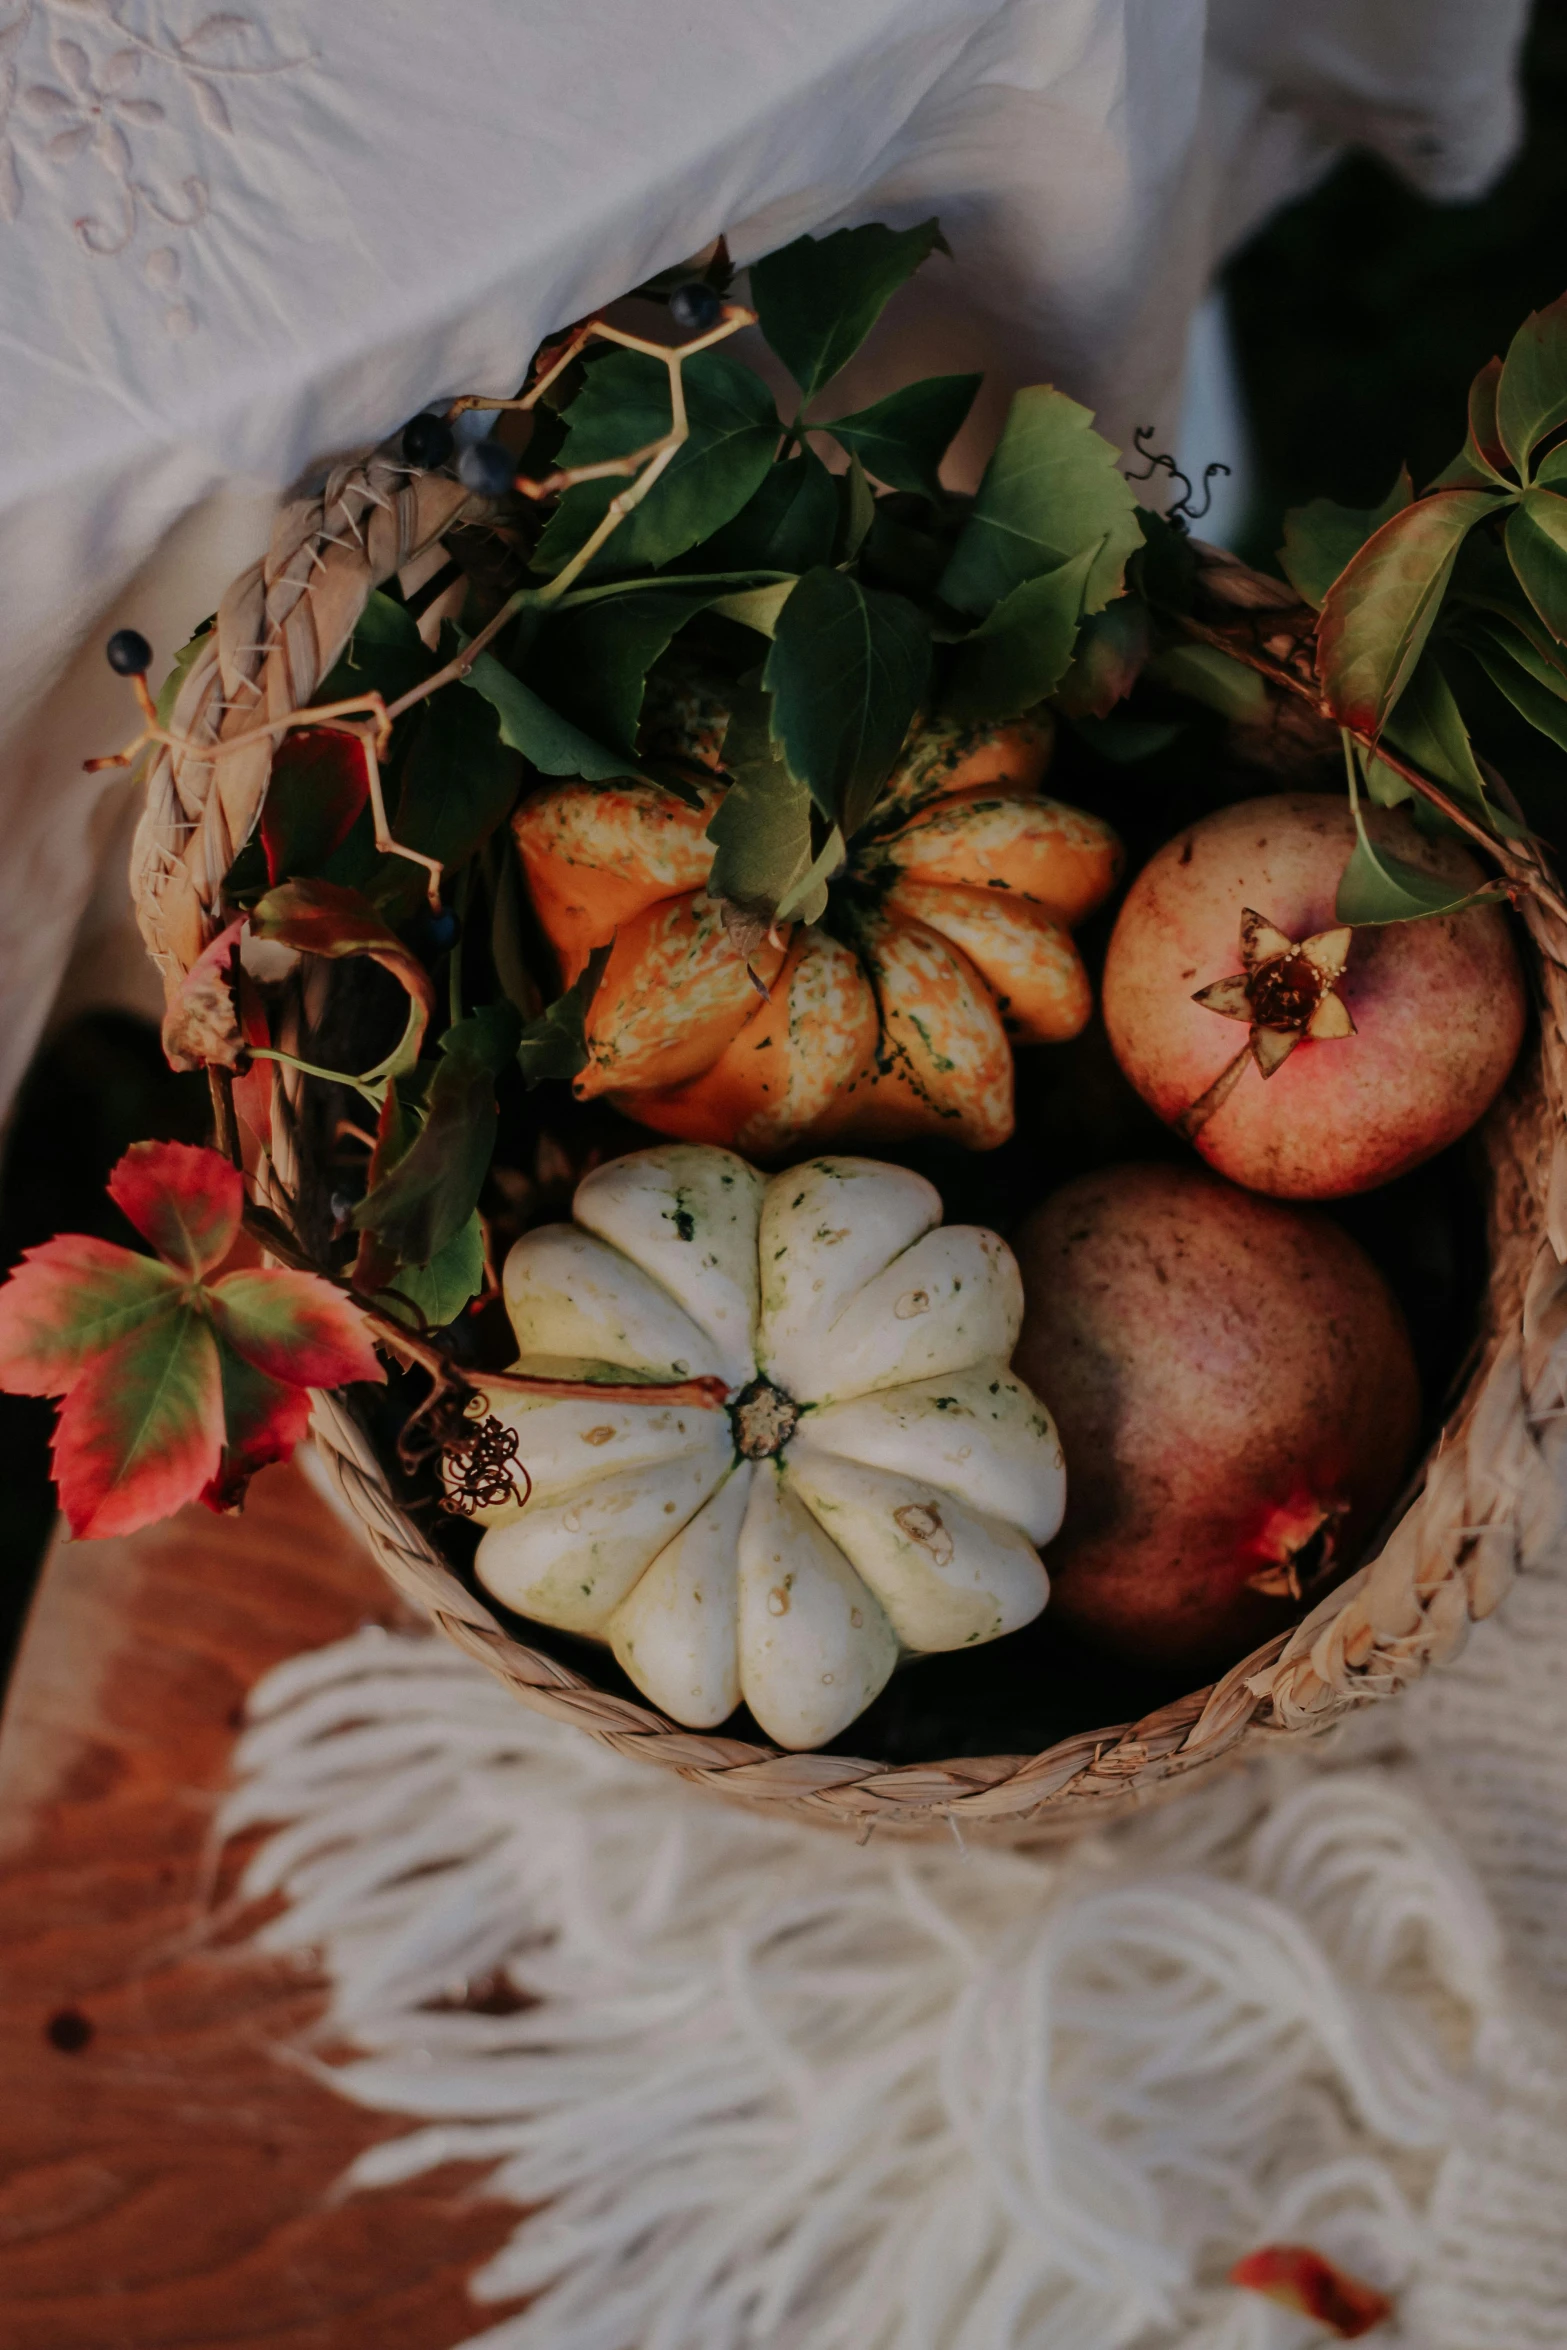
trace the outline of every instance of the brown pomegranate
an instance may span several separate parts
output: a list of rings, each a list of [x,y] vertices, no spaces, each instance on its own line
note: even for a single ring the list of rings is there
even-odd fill
[[[1186,1667],[1199,1674],[1228,1665],[1295,1619],[1354,1559],[1399,1487],[1416,1439],[1421,1401],[1404,1318],[1380,1273],[1357,1245],[1325,1216],[1261,1200],[1194,1168],[1126,1164],[1074,1180],[1036,1209],[1014,1237],[1027,1303],[1015,1367],[1054,1414],[1067,1460],[1067,1509],[1061,1533],[1043,1554],[1052,1579],[1051,1618],[1074,1624],[1096,1643],[1142,1663]]]
[[[1103,1017],[1118,1061],[1143,1098],[1220,1172],[1252,1189],[1288,1198],[1334,1198],[1370,1189],[1408,1171],[1462,1135],[1489,1108],[1515,1060],[1527,1017],[1524,979],[1504,914],[1492,904],[1426,920],[1352,930],[1336,921],[1334,895],[1357,836],[1347,803],[1325,795],[1279,795],[1225,809],[1186,829],[1151,858],[1131,887],[1112,936],[1103,980]],[[1365,811],[1373,843],[1420,871],[1471,889],[1485,876],[1454,841],[1426,839],[1400,809]]]

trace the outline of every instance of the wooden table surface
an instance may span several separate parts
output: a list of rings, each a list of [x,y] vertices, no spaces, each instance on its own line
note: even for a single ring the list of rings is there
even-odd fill
[[[517,2215],[480,2195],[475,2173],[452,2168],[410,2188],[330,2201],[333,2185],[360,2148],[404,2126],[341,2102],[278,2054],[321,2012],[320,1982],[277,1961],[262,1962],[214,1932],[213,1905],[233,1883],[242,1854],[228,1853],[216,1887],[202,1882],[209,1826],[247,1689],[272,1663],[371,1621],[396,1621],[396,1603],[365,1555],[295,1468],[258,1478],[243,1518],[223,1521],[198,1508],[135,1539],[57,1545],[44,1575],[0,1732],[0,2345],[19,2350],[444,2350],[503,2314],[468,2302],[462,2279],[508,2236]]]

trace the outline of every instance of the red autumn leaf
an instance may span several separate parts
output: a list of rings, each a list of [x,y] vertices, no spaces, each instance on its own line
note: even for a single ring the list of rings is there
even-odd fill
[[[243,1074],[234,1078],[233,1097],[236,1114],[270,1154],[272,1144],[272,1111],[274,1064],[267,1060],[251,1058]],[[271,1045],[271,1035],[257,984],[240,964],[236,970],[236,1006],[244,1042],[248,1051]]]
[[[208,1507],[222,1514],[239,1509],[252,1476],[263,1467],[288,1460],[308,1432],[312,1406],[309,1389],[275,1380],[225,1347],[220,1347],[224,1443],[219,1471],[199,1496]]]
[[[1234,2263],[1229,2281],[1315,2319],[1339,2339],[1358,2339],[1386,2321],[1393,2314],[1393,2301],[1373,2286],[1341,2269],[1311,2247],[1278,2244],[1261,2247]]]
[[[80,1537],[126,1534],[165,1517],[199,1495],[218,1473],[223,1446],[223,1413],[218,1345],[206,1320],[174,1300],[169,1310],[138,1326],[94,1358],[77,1379],[62,1407],[52,1449],[55,1480],[72,1533]]]
[[[209,1308],[220,1339],[248,1362],[272,1378],[305,1388],[384,1380],[384,1371],[375,1353],[368,1326],[359,1308],[319,1276],[286,1270],[258,1269],[230,1274],[208,1292]]]
[[[1434,622],[1462,542],[1471,528],[1500,509],[1491,492],[1441,488],[1392,516],[1363,544],[1325,595],[1318,630],[1318,667],[1328,708],[1338,724],[1370,736],[1379,735],[1415,668]]]
[[[270,885],[275,886],[292,875],[321,866],[344,841],[368,800],[368,773],[363,740],[340,729],[321,727],[297,730],[285,735],[275,751],[259,829]]]
[[[238,1235],[244,1206],[243,1182],[238,1170],[213,1149],[168,1142],[144,1142],[131,1145],[107,1180],[109,1193],[131,1222],[168,1263],[198,1278],[224,1261]]]
[[[178,1275],[162,1264],[104,1240],[83,1235],[63,1235],[28,1251],[0,1290],[0,1389],[15,1394],[59,1395],[68,1391],[96,1358],[151,1317],[176,1307],[183,1285]]]

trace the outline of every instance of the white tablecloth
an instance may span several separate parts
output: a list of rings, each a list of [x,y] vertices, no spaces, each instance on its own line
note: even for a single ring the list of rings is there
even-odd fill
[[[1504,162],[1515,134],[1514,59],[1528,0],[1521,0],[1018,0],[267,0],[0,0],[0,1106],[22,1072],[78,937],[73,999],[125,995],[140,983],[123,921],[124,787],[80,775],[80,759],[122,740],[129,702],[99,656],[106,627],[134,620],[165,659],[261,546],[276,494],[314,460],[383,435],[425,402],[463,388],[512,389],[542,335],[727,229],[739,259],[845,218],[942,216],[960,266],[931,265],[843,386],[846,406],[912,369],[987,365],[990,384],[958,462],[971,473],[1015,383],[1051,378],[1094,406],[1112,437],[1174,425],[1186,324],[1218,254],[1352,138],[1376,147],[1434,194],[1470,193]]]

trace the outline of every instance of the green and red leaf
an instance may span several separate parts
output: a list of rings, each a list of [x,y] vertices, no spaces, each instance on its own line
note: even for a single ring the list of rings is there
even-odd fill
[[[1388,2295],[1337,2266],[1311,2247],[1287,2244],[1264,2245],[1233,2264],[1228,2281],[1312,2318],[1340,2340],[1358,2339],[1386,2321],[1395,2307]]]
[[[363,1381],[382,1382],[385,1374],[374,1348],[370,1324],[358,1306],[320,1276],[282,1269],[262,1268],[233,1272],[211,1289],[206,1298],[214,1327],[226,1346],[268,1378],[301,1388],[327,1388]]]
[[[251,1477],[263,1467],[288,1460],[308,1432],[312,1407],[310,1390],[271,1377],[224,1346],[220,1348],[224,1440],[219,1470],[199,1495],[209,1508],[224,1514],[240,1508]]]
[[[171,1068],[185,1072],[212,1065],[237,1070],[245,1065],[246,1043],[237,1012],[238,950],[245,921],[240,916],[212,940],[182,979],[169,1000],[162,1025],[162,1046]]]
[[[27,1252],[0,1290],[0,1390],[16,1394],[56,1395],[67,1393],[98,1356],[156,1316],[177,1311],[184,1286],[178,1276],[164,1265],[105,1240],[85,1235],[61,1235]]]
[[[435,1003],[434,985],[421,962],[359,892],[317,879],[292,879],[267,892],[251,912],[253,935],[332,960],[366,954],[397,977],[411,999],[410,1028],[398,1055],[399,1066],[412,1067]]]
[[[1512,569],[1540,620],[1557,642],[1567,642],[1567,498],[1555,491],[1538,487],[1529,489],[1508,519],[1505,536],[1507,554]]]
[[[1403,509],[1378,529],[1351,559],[1324,599],[1318,633],[1318,667],[1330,711],[1339,724],[1370,736],[1378,735],[1414,670],[1429,635],[1463,540],[1477,523],[1497,511],[1497,499],[1477,490],[1440,490]]]
[[[341,729],[321,727],[295,730],[285,735],[275,751],[259,828],[269,884],[274,887],[293,876],[318,870],[345,840],[367,802],[369,781],[364,741]]]
[[[1529,480],[1529,458],[1540,441],[1567,421],[1567,298],[1566,294],[1525,320],[1514,336],[1501,369],[1496,394],[1496,418],[1499,440],[1523,480]]]
[[[83,1369],[62,1406],[53,1446],[54,1477],[71,1530],[78,1538],[128,1534],[169,1515],[201,1494],[220,1471],[224,1429],[219,1349],[212,1330],[202,1315],[176,1303],[172,1310],[147,1320],[98,1354]]]
[[[238,1236],[244,1207],[243,1181],[238,1170],[215,1149],[170,1142],[134,1143],[111,1172],[107,1187],[110,1197],[166,1262],[197,1279],[224,1261]]]

